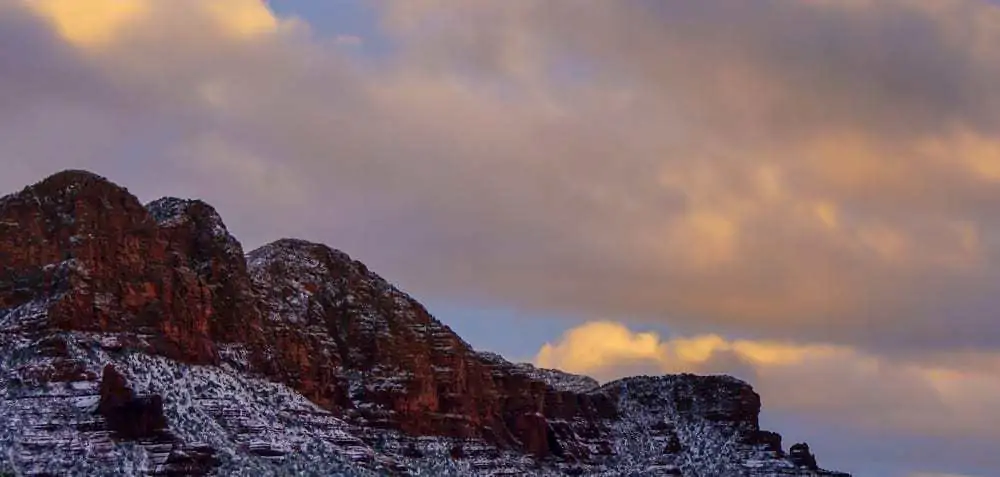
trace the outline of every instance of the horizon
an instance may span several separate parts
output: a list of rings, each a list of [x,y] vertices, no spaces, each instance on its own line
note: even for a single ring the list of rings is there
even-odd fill
[[[761,425],[816,450],[821,467],[874,477],[992,477],[1000,467],[1000,414],[993,409],[1000,398],[1000,199],[1000,71],[993,45],[1000,45],[1000,6],[989,0],[700,1],[525,2],[417,0],[239,0],[199,1],[111,0],[0,0],[0,96],[0,197],[65,169],[90,171],[130,190],[144,205],[163,196],[202,200],[216,209],[245,252],[293,236],[343,251],[413,297],[477,350],[496,352],[509,360],[589,376],[603,383],[626,376],[684,373],[729,375],[750,383],[763,399]]]

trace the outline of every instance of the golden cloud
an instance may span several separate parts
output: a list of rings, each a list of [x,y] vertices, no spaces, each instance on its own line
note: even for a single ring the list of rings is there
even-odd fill
[[[134,31],[153,22],[158,22],[164,14],[179,13],[191,19],[207,19],[223,33],[238,38],[249,38],[275,31],[280,23],[263,0],[220,0],[204,1],[178,0],[167,2],[152,0],[24,0],[26,6],[39,15],[49,20],[59,35],[69,42],[80,47],[96,49],[114,42],[122,34],[130,29]]]
[[[58,33],[68,41],[75,44],[88,47],[100,46],[113,40],[116,34],[129,25],[138,21],[149,12],[149,2],[138,0],[90,0],[86,1],[70,0],[26,0],[25,3],[37,13],[51,21]]]
[[[720,353],[733,352],[751,363],[763,365],[789,365],[801,363],[807,356],[827,356],[845,352],[846,348],[819,345],[805,346],[768,342],[759,342],[744,340],[729,341],[715,334],[676,338],[665,340],[656,332],[633,333],[625,324],[611,321],[596,321],[581,325],[566,332],[557,344],[546,343],[537,354],[535,361],[539,366],[564,370],[571,373],[592,374],[607,378],[603,373],[620,365],[641,362],[664,372],[677,372],[696,371]]]
[[[248,38],[275,31],[280,23],[263,0],[224,0],[220,1],[203,2],[207,11],[224,30],[239,37]]]
[[[1000,138],[959,128],[946,136],[926,139],[917,145],[917,150],[928,156],[932,161],[945,164],[952,164],[957,163],[965,168],[976,177],[986,181],[1000,183]]]

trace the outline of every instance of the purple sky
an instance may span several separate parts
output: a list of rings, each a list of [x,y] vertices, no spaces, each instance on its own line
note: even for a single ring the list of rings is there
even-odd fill
[[[625,0],[621,1],[351,0],[173,0],[0,0],[0,193],[12,192],[61,168],[87,168],[125,185],[145,201],[168,195],[201,198],[216,206],[248,250],[286,235],[324,242],[351,254],[414,295],[476,347],[608,380],[630,373],[725,372],[751,381],[764,397],[763,424],[784,433],[787,444],[807,439],[825,466],[874,477],[992,477],[1000,468],[1000,321],[1000,62],[1000,7],[984,0]]]

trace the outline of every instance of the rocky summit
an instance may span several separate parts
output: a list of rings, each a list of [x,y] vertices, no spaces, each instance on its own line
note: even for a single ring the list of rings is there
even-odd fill
[[[771,476],[847,476],[820,469],[808,445],[798,443],[785,452],[780,434],[759,429],[760,398],[747,383],[725,376],[676,375],[628,378],[602,385],[590,378],[510,362],[495,354],[478,352],[411,297],[344,253],[321,244],[286,238],[246,253],[211,206],[200,201],[166,198],[144,205],[126,189],[90,172],[65,170],[0,201],[0,475],[436,475]]]

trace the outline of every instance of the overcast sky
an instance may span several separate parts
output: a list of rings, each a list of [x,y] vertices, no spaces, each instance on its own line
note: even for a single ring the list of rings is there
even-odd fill
[[[764,397],[764,422],[793,441],[808,440],[824,466],[874,477],[1000,476],[1000,184],[1000,7],[985,0],[490,0],[168,0],[0,0],[0,193],[12,192],[63,168],[86,168],[123,184],[145,201],[167,195],[201,198],[216,206],[248,250],[286,235],[320,241],[350,253],[424,302],[478,348],[607,380],[633,373],[696,372],[733,374],[751,382]]]

